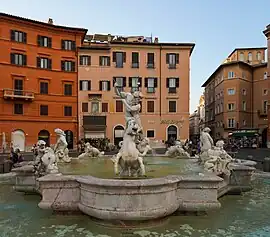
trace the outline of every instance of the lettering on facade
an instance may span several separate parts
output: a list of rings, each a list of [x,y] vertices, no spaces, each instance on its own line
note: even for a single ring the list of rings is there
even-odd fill
[[[167,125],[172,124],[179,125],[183,125],[184,121],[184,119],[182,118],[179,120],[161,120],[160,124],[166,124]]]

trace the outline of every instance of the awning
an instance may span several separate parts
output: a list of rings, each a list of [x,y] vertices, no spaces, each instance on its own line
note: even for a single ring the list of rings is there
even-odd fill
[[[107,126],[105,125],[83,125],[84,130],[91,131],[105,131]]]
[[[238,130],[240,131],[236,131],[232,132],[232,136],[235,137],[246,137],[244,136],[249,137],[257,136],[259,135],[259,131],[257,130]]]

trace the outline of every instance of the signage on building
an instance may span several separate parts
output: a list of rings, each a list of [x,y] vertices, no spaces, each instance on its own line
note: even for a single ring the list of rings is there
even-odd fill
[[[160,124],[167,124],[167,125],[171,124],[175,124],[176,125],[181,124],[181,126],[184,122],[184,119],[182,118],[179,120],[161,120]]]

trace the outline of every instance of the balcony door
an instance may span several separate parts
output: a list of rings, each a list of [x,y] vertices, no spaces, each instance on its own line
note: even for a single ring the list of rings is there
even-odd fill
[[[15,89],[14,94],[17,95],[23,95],[23,80],[19,79],[15,79],[14,82],[14,91]]]

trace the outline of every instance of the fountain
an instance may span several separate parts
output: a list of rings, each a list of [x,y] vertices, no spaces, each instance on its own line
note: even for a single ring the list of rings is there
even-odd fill
[[[64,212],[81,212],[97,219],[111,221],[146,221],[162,218],[175,213],[206,212],[219,209],[221,205],[218,198],[227,193],[240,193],[251,189],[251,178],[255,169],[252,164],[246,164],[231,158],[223,148],[223,144],[221,140],[214,146],[213,140],[209,134],[210,128],[205,128],[201,135],[202,152],[199,159],[191,159],[178,142],[167,152],[168,158],[164,157],[160,158],[146,155],[151,151],[148,138],[144,137],[139,113],[142,94],[138,91],[128,93],[120,91],[116,82],[115,87],[116,94],[122,99],[125,106],[126,127],[121,148],[117,154],[111,158],[105,157],[104,153],[95,148],[88,145],[86,150],[75,163],[68,155],[67,143],[62,129],[55,129],[58,139],[54,149],[44,147],[44,143],[38,141],[36,162],[12,170],[16,173],[16,179],[15,190],[20,191],[38,193],[43,197],[38,206],[42,209]],[[112,177],[98,177],[95,173],[97,163],[105,165],[101,168],[110,170]],[[79,163],[86,161],[93,166],[92,171],[75,173],[81,168],[75,168]],[[158,171],[153,170],[153,174],[159,173],[161,177],[151,177],[151,165],[158,161],[163,161]],[[164,172],[166,161],[176,169],[171,168]],[[180,167],[189,163],[188,170],[182,171]],[[175,159],[170,157],[177,157],[185,155],[185,159]],[[65,167],[69,167],[70,174]],[[93,157],[97,159],[87,159]],[[84,167],[86,163],[82,163]]]

